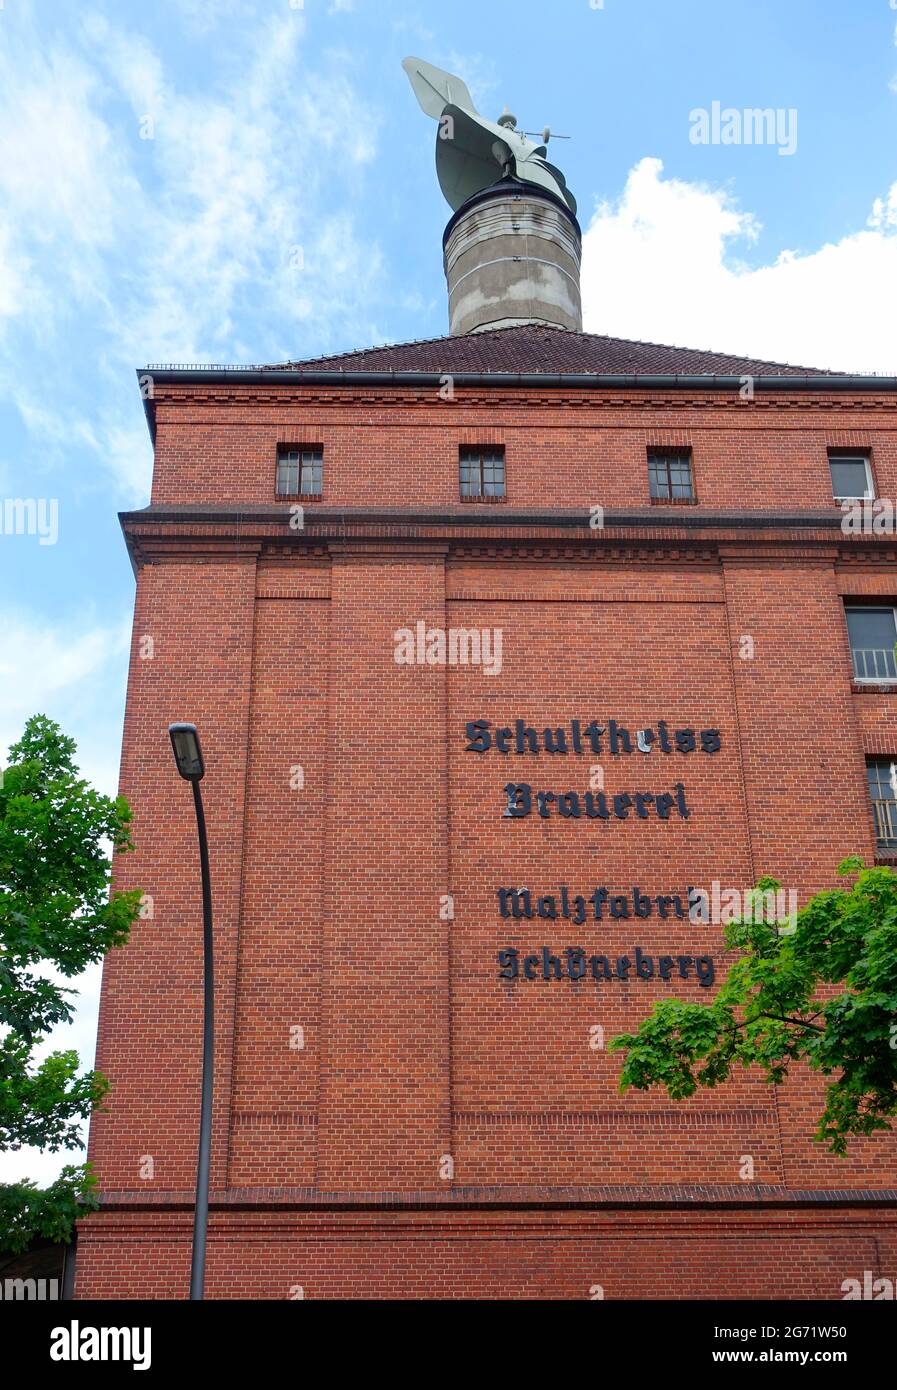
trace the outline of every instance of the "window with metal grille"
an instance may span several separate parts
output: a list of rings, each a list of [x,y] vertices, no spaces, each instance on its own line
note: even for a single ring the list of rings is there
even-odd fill
[[[880,850],[897,850],[897,763],[890,759],[875,758],[867,760],[867,769],[869,789],[875,824],[877,845]]]
[[[861,452],[852,453],[829,451],[828,457],[834,500],[870,499],[874,497],[874,491],[870,459],[867,453]]]
[[[460,450],[460,492],[462,498],[475,498],[482,499],[505,497],[505,463],[504,448],[490,445],[489,448],[465,447]]]
[[[692,460],[690,450],[648,450],[648,465],[650,494],[651,500],[690,502],[695,501],[692,472]]]
[[[893,606],[847,606],[845,612],[855,680],[860,681],[897,683],[897,658],[894,653],[897,642],[897,615]]]
[[[276,491],[278,495],[320,496],[322,492],[323,478],[323,448],[319,446],[281,446],[278,450],[277,460]]]

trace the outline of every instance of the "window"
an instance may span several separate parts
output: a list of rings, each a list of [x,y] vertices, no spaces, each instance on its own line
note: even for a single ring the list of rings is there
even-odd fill
[[[696,501],[693,486],[691,451],[686,449],[673,451],[648,450],[648,464],[650,496],[653,501],[691,502]]]
[[[491,446],[487,448],[465,447],[460,450],[460,490],[462,499],[478,499],[503,498],[505,494],[505,460],[503,447]]]
[[[875,824],[877,845],[880,850],[897,850],[897,763],[886,757],[867,760],[868,783]]]
[[[838,501],[855,499],[874,498],[874,492],[870,460],[868,454],[856,453],[849,454],[829,451],[829,466],[831,475],[833,498]]]
[[[848,606],[845,611],[855,679],[859,681],[897,682],[897,660],[894,655],[897,642],[897,617],[893,606],[863,607]]]
[[[281,446],[278,450],[277,462],[276,491],[278,495],[320,496],[322,492],[323,472],[323,448],[319,446]]]

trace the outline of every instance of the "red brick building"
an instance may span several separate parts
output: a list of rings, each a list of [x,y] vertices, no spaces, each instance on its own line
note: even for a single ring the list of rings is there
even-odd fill
[[[146,406],[156,446],[152,504],[121,519],[138,582],[120,787],[133,806],[136,851],[119,862],[116,882],[148,894],[146,914],[105,967],[97,1059],[113,1090],[90,1135],[104,1207],[80,1229],[77,1295],[183,1297],[187,1294],[201,1063],[201,921],[193,806],[170,758],[168,722],[194,719],[204,742],[217,952],[216,1093],[207,1297],[301,1297],[841,1297],[844,1279],[897,1274],[895,1140],[856,1142],[842,1161],[812,1142],[820,1088],[805,1076],[775,1090],[751,1073],[687,1102],[617,1090],[620,1058],[601,1043],[639,1023],[659,997],[706,998],[726,965],[722,926],[689,917],[688,888],[747,888],[770,872],[800,897],[832,884],[841,857],[887,853],[893,806],[886,770],[897,751],[897,677],[887,639],[897,603],[897,539],[845,530],[836,494],[897,496],[897,384],[521,323],[277,368],[153,370]]]

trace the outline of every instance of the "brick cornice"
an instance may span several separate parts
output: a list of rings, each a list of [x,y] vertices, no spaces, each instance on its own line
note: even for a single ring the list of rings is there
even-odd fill
[[[897,397],[892,393],[802,392],[783,390],[776,394],[758,395],[750,402],[739,399],[736,388],[725,392],[696,388],[662,391],[589,383],[587,390],[570,390],[533,387],[517,389],[501,384],[488,388],[465,385],[457,376],[455,395],[442,403],[450,406],[471,407],[559,408],[590,412],[611,406],[647,410],[692,408],[735,412],[742,417],[750,411],[777,412],[789,410],[897,412]],[[415,387],[373,387],[362,384],[348,384],[337,388],[302,384],[258,389],[178,390],[155,393],[155,405],[176,410],[186,406],[237,407],[299,404],[334,405],[354,409],[361,405],[384,405],[400,407],[432,406],[443,386],[443,377],[435,377]]]
[[[843,376],[810,377],[755,375],[753,400],[740,395],[746,378],[739,376],[550,372],[388,371],[307,371],[293,374],[279,370],[173,371],[147,369],[143,374],[146,403],[158,405],[284,402],[293,399],[306,403],[312,399],[353,403],[381,400],[403,405],[430,400],[450,379],[456,392],[450,400],[518,401],[523,404],[590,403],[629,400],[636,404],[680,403],[685,399],[702,404],[732,404],[742,413],[761,405],[858,404],[897,408],[895,378]]]
[[[702,1208],[716,1210],[771,1208],[897,1208],[897,1188],[792,1189],[777,1185],[743,1183],[735,1184],[674,1185],[458,1186],[443,1190],[371,1191],[325,1191],[310,1187],[244,1187],[210,1192],[210,1207],[222,1210],[290,1207],[295,1210],[383,1211],[508,1209],[516,1211],[556,1209],[629,1210],[666,1210]],[[106,1191],[100,1199],[103,1211],[123,1210],[192,1209],[195,1201],[194,1191],[130,1191]]]
[[[330,541],[327,548],[333,563],[356,563],[366,559],[377,560],[385,556],[394,556],[403,560],[443,562],[451,547],[446,540],[413,538],[402,544],[395,540],[357,538],[353,540]]]
[[[365,554],[418,554],[591,563],[789,563],[847,563],[888,567],[897,562],[897,547],[890,536],[842,536],[840,510],[807,510],[787,512],[721,511],[699,508],[640,507],[606,511],[602,529],[592,529],[585,509],[453,508],[362,509],[319,505],[307,511],[303,530],[291,530],[288,510],[275,506],[238,507],[225,505],[155,506],[119,515],[133,564],[267,557],[285,560],[298,555],[324,561]]]
[[[582,533],[585,537],[599,542],[607,530],[686,531],[821,531],[831,535],[841,530],[843,515],[839,508],[778,510],[725,510],[709,508],[649,505],[606,509],[604,529],[592,527],[588,508],[519,508],[507,503],[500,508],[460,504],[453,507],[361,508],[318,504],[306,510],[304,530],[291,532],[298,538],[328,530],[345,534],[348,527],[450,527],[475,533],[486,527],[507,528],[515,531],[546,528]],[[180,527],[219,526],[247,536],[253,528],[275,527],[290,531],[290,498],[281,505],[245,505],[224,503],[180,505],[155,504],[140,510],[119,513],[120,521],[126,533],[147,525]],[[891,537],[857,536],[854,543],[891,541]]]

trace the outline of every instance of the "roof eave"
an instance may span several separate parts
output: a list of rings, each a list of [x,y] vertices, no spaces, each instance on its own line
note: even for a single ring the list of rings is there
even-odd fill
[[[139,368],[137,374],[142,383],[149,376],[152,389],[141,388],[151,438],[155,444],[154,386],[159,385],[303,385],[338,387],[441,387],[449,377],[455,386],[560,389],[628,389],[740,391],[749,379],[755,391],[860,392],[897,392],[897,377],[873,375],[754,375],[746,373],[740,375],[637,373],[465,372],[394,370],[368,371],[277,368],[211,367]]]

